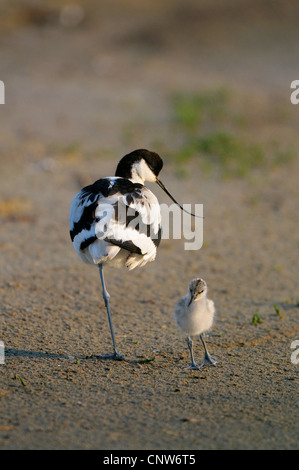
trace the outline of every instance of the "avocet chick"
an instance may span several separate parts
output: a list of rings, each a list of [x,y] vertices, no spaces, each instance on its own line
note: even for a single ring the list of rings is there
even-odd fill
[[[215,366],[217,362],[214,358],[211,357],[207,350],[204,338],[204,332],[208,330],[212,327],[215,312],[214,301],[207,299],[207,284],[203,279],[197,278],[190,281],[187,294],[178,301],[175,307],[174,315],[174,319],[177,325],[182,331],[188,335],[187,340],[188,347],[191,355],[191,369],[199,370],[203,366],[207,364]],[[193,353],[193,341],[190,337],[200,335],[200,338],[204,347],[205,352],[203,362],[199,365],[195,364]]]

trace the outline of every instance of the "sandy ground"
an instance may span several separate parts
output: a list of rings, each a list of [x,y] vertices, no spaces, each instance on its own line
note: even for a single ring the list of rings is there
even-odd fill
[[[96,12],[86,7],[84,20],[77,27],[64,27],[59,20],[57,7],[54,13],[41,9],[25,12],[6,8],[7,20],[0,23],[1,78],[6,86],[6,104],[0,106],[1,122],[0,188],[1,320],[0,340],[5,343],[5,365],[0,365],[0,448],[8,449],[298,449],[298,365],[291,362],[291,343],[299,339],[298,316],[298,159],[252,171],[243,178],[222,179],[216,174],[205,175],[199,158],[185,162],[183,178],[170,154],[180,141],[170,105],[170,93],[226,86],[247,100],[256,117],[250,131],[252,135],[283,140],[298,146],[299,110],[289,102],[291,80],[298,79],[298,4],[290,2],[237,2],[201,2],[145,2],[142,7],[133,0],[126,5],[118,2],[102,2]],[[204,203],[204,246],[198,251],[184,251],[184,240],[162,240],[155,263],[131,272],[105,269],[119,350],[140,363],[101,360],[98,356],[111,351],[111,341],[97,269],[84,265],[74,251],[68,233],[68,209],[73,195],[83,186],[102,176],[113,175],[120,156],[140,146],[160,151],[166,163],[160,178],[181,203]],[[217,309],[215,324],[207,339],[210,352],[221,361],[217,366],[190,372],[186,340],[171,321],[174,303],[185,293],[189,280],[199,276],[205,278]],[[287,118],[273,119],[273,102],[279,102]],[[149,186],[163,203],[168,200],[158,187]],[[199,340],[194,347],[198,361],[203,353]],[[256,311],[263,323],[251,324]]]

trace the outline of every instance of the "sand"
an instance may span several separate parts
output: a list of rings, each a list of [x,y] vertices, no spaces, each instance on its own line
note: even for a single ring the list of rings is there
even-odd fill
[[[7,22],[0,27],[1,77],[6,87],[6,105],[0,105],[1,123],[0,189],[1,319],[0,339],[5,344],[5,364],[0,366],[0,449],[298,449],[298,365],[291,361],[291,343],[299,339],[298,316],[298,158],[261,168],[252,168],[245,176],[222,178],[218,171],[205,173],[200,156],[186,161],[179,168],[171,154],[181,144],[182,134],[174,120],[170,94],[227,86],[253,114],[249,135],[267,140],[274,139],[298,145],[298,108],[290,103],[290,82],[297,78],[297,63],[294,56],[298,39],[295,2],[279,2],[268,15],[266,2],[244,2],[238,7],[204,1],[200,7],[194,2],[147,2],[142,6],[132,1],[125,9],[118,2],[102,3],[98,10],[86,5],[84,21],[73,27],[64,27],[59,20],[57,3],[53,14],[42,8],[25,16],[7,7]],[[81,187],[103,176],[113,175],[120,156],[140,146],[160,152],[165,162],[160,178],[181,203],[204,204],[204,244],[199,251],[184,250],[184,239],[162,240],[155,262],[134,271],[105,269],[119,351],[136,361],[120,362],[98,358],[113,351],[97,268],[83,264],[71,245],[67,214],[72,197]],[[213,329],[207,334],[209,352],[220,360],[216,367],[206,367],[197,372],[187,369],[190,360],[185,337],[177,330],[172,318],[173,305],[185,292],[192,277],[204,277],[217,310]],[[162,203],[168,198],[156,185],[148,185]],[[197,361],[204,355],[199,339],[193,344]],[[256,312],[261,323],[252,324]],[[281,110],[273,118],[275,104]]]

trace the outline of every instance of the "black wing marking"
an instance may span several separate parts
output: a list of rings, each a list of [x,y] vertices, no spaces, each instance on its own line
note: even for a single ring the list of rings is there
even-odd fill
[[[95,242],[98,238],[95,234],[94,236],[91,236],[83,241],[84,242],[81,242],[80,246],[80,250],[82,251],[88,247],[90,245]]]
[[[139,254],[141,255],[142,253],[141,249],[135,245],[132,241],[122,241],[109,238],[110,239],[106,238],[105,241],[124,249],[128,251],[129,252]]]
[[[107,238],[103,240],[124,249],[132,253],[138,254],[142,255],[142,252],[140,248],[136,246],[133,242],[129,240],[127,241],[122,241],[114,239],[108,238]],[[161,228],[160,228],[158,233],[158,237],[157,238],[153,238],[151,239],[154,245],[157,247],[159,246],[161,239]],[[95,241],[90,239],[92,238],[92,237],[89,239],[85,241],[89,243],[88,244],[87,246]],[[97,237],[94,238],[97,239]]]
[[[89,230],[91,227],[94,221],[95,217],[95,210],[97,206],[98,202],[97,200],[88,206],[84,207],[82,214],[78,222],[73,222],[73,227],[70,231],[71,240],[73,241],[76,235],[80,233],[81,231],[85,229]]]
[[[78,199],[77,204],[82,212],[78,221],[74,222],[70,231],[71,240],[73,241],[76,235],[85,229],[89,231],[95,219],[95,210],[98,204],[98,200],[100,196],[107,197],[111,196],[117,193],[124,195],[133,192],[138,187],[143,187],[139,184],[135,184],[130,181],[123,178],[103,178],[94,182],[94,183],[83,188],[78,195]],[[82,211],[82,206],[84,207]]]

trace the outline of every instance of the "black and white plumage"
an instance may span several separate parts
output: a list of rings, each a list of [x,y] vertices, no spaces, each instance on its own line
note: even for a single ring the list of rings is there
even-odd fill
[[[70,211],[70,232],[74,247],[84,262],[92,264],[105,264],[109,262],[110,266],[123,267],[133,269],[155,259],[157,249],[161,236],[161,216],[158,200],[150,190],[141,184],[122,177],[109,177],[98,180],[93,184],[82,189],[73,199]]]
[[[140,149],[132,152],[122,158],[118,164],[114,177],[101,178],[94,183],[83,188],[72,200],[69,216],[70,222],[70,235],[75,249],[84,262],[99,266],[102,285],[103,296],[107,310],[114,350],[113,359],[123,359],[116,347],[110,310],[109,295],[106,289],[103,274],[103,266],[107,264],[117,267],[126,267],[130,270],[154,260],[157,252],[161,237],[161,219],[160,208],[157,198],[149,189],[144,186],[144,181],[156,182],[171,198],[175,203],[179,205],[158,178],[164,163],[159,155],[144,149]]]
[[[190,281],[187,294],[178,301],[173,314],[175,322],[181,331],[187,334],[187,342],[191,357],[191,363],[190,368],[197,370],[206,365],[211,365],[215,366],[217,362],[214,358],[212,358],[207,350],[206,344],[204,338],[204,333],[212,327],[214,319],[215,311],[214,302],[207,298],[207,284],[203,279],[197,278]],[[193,353],[193,342],[191,337],[199,335],[205,350],[203,362],[199,365],[195,364]]]

